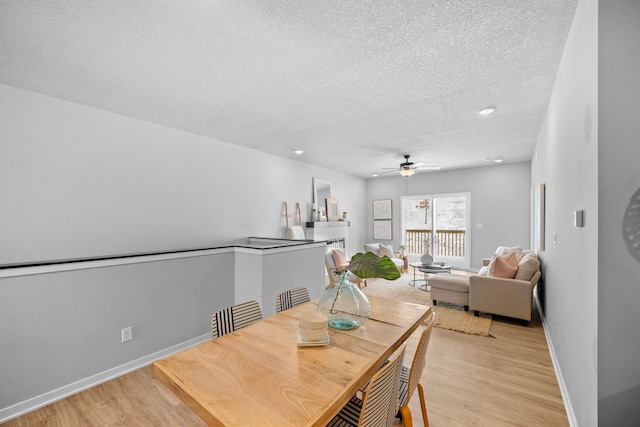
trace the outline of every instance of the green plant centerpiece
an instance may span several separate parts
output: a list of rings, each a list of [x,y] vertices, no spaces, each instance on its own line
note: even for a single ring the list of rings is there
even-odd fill
[[[383,278],[389,280],[396,280],[401,276],[394,262],[387,256],[379,256],[371,252],[355,254],[346,267],[339,268],[333,273],[336,280],[334,284],[326,290],[320,299],[318,305],[318,311],[327,317],[329,327],[344,330],[357,328],[366,322],[370,313],[370,305],[368,300],[359,288],[350,281],[350,273],[362,279],[371,278]]]

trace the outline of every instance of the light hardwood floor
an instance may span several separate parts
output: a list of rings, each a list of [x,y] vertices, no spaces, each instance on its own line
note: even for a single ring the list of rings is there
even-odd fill
[[[534,320],[524,328],[519,321],[499,317],[494,319],[491,329],[492,337],[482,337],[434,328],[427,354],[427,364],[422,379],[425,390],[429,420],[432,427],[457,426],[569,426],[568,421],[549,353],[538,311],[534,306]],[[124,425],[147,426],[204,426],[203,422],[175,396],[151,375],[149,366],[133,372],[7,422],[2,427],[25,426],[102,426]],[[410,404],[414,426],[423,426],[419,400],[416,393]],[[409,341],[405,363],[411,360],[419,334],[418,330]]]

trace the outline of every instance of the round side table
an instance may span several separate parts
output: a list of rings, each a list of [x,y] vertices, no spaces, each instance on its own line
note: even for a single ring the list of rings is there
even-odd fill
[[[412,286],[416,286],[420,289],[424,291],[428,291],[429,289],[428,283],[430,274],[446,273],[450,273],[452,267],[448,265],[432,264],[424,264],[421,262],[414,262],[409,264],[413,269],[414,278],[408,283]],[[424,274],[422,278],[416,278],[416,269]],[[421,285],[416,285],[421,282],[425,283]]]

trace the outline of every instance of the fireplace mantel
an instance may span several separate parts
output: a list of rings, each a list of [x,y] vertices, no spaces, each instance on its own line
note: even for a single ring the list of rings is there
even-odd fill
[[[341,227],[349,227],[350,225],[350,221],[321,221],[317,222],[306,222],[306,228],[320,228]]]
[[[349,231],[350,221],[321,221],[319,222],[306,222],[306,237],[315,241],[326,241],[328,247],[344,248],[345,255],[349,255]]]

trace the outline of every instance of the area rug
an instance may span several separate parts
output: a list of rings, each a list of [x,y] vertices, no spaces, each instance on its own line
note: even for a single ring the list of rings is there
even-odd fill
[[[440,303],[440,305],[432,307],[436,314],[434,327],[480,336],[491,337],[490,331],[492,320],[491,315],[487,314],[482,314],[476,317],[472,312],[465,312],[461,306],[445,303]],[[413,278],[413,274],[403,274],[402,277],[394,281],[389,281],[382,279],[367,279],[367,286],[360,289],[367,295],[375,295],[428,305],[432,305],[430,294],[428,291],[424,291],[410,285],[410,282]]]

